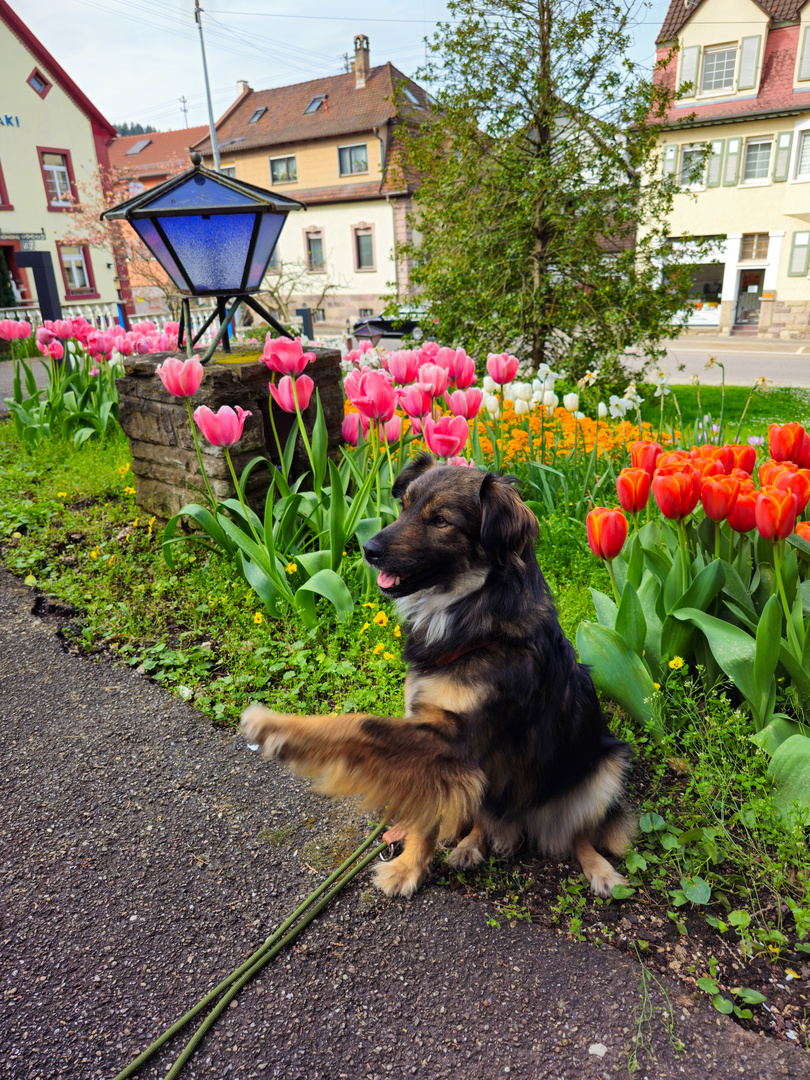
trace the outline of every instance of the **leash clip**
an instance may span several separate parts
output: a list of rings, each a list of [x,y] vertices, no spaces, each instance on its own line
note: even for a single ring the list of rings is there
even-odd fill
[[[387,852],[380,852],[378,858],[384,863],[391,861],[395,856],[396,842],[389,842]]]

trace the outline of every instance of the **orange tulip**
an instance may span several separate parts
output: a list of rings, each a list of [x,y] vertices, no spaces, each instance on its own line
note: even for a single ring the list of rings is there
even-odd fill
[[[769,428],[769,447],[772,458],[778,461],[791,461],[801,467],[810,467],[810,437],[801,424],[794,422],[781,426],[772,423]]]
[[[721,466],[721,472],[729,474],[735,463],[734,453],[730,446],[716,446],[709,443],[691,447],[690,456],[696,465],[702,460],[708,460],[718,462]]]
[[[772,459],[768,459],[759,467],[758,472],[759,479],[761,487],[772,486],[775,481],[776,477],[786,471],[790,472],[798,470],[798,466],[788,461],[775,461]]]
[[[755,507],[755,521],[757,530],[767,540],[774,542],[783,540],[793,531],[797,512],[797,499],[793,493],[772,487],[768,487],[759,491]]]
[[[647,441],[635,441],[630,448],[632,468],[642,468],[652,477],[659,458],[663,452],[662,446],[658,443]]]
[[[739,533],[747,533],[756,527],[755,509],[759,492],[751,485],[741,487],[734,506],[728,517],[728,524],[735,531]]]
[[[644,468],[623,468],[616,480],[617,494],[622,508],[629,513],[638,513],[646,507],[649,497],[651,485],[651,476]]]
[[[701,482],[699,471],[688,466],[682,470],[666,470],[658,469],[652,481],[652,489],[657,505],[665,517],[672,519],[683,519],[693,512],[700,496]]]
[[[658,459],[656,468],[661,469],[675,467],[681,468],[685,465],[691,465],[692,461],[688,453],[683,450],[676,450],[662,454]]]
[[[734,509],[740,490],[740,481],[727,476],[717,478],[705,479],[701,489],[701,501],[707,517],[716,522],[725,520]]]
[[[800,469],[793,472],[785,470],[773,480],[773,486],[780,490],[793,492],[797,499],[797,515],[802,513],[810,500],[810,469]]]
[[[597,557],[610,561],[618,556],[625,542],[628,532],[628,522],[621,511],[604,507],[596,507],[587,515],[586,524],[588,539],[591,549]]]
[[[754,446],[745,444],[731,444],[726,448],[733,452],[734,458],[734,468],[742,470],[750,476],[752,472],[756,461],[756,449]]]
[[[721,461],[707,457],[699,457],[691,460],[691,464],[699,473],[702,480],[726,475],[726,472]]]
[[[810,521],[796,523],[795,533],[807,542],[810,543]],[[803,552],[799,552],[801,558],[807,561],[810,561],[810,557]]]

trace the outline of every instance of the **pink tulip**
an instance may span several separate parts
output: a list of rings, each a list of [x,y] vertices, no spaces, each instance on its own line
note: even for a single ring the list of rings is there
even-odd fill
[[[43,345],[47,346],[56,336],[52,330],[43,325],[37,328],[36,333],[36,341],[38,345]]]
[[[141,355],[149,353],[150,347],[149,342],[146,337],[139,337],[134,344],[134,351]]]
[[[474,362],[466,353],[463,349],[458,349],[456,353],[455,359],[450,369],[450,377],[457,389],[465,390],[477,381]]]
[[[358,413],[350,413],[345,416],[342,425],[342,436],[344,441],[350,445],[357,446],[359,439],[360,430],[362,430],[364,438],[367,436],[369,428],[369,422]]]
[[[133,339],[128,335],[122,338],[118,338],[116,342],[116,349],[124,356],[130,356],[133,350]]]
[[[17,326],[15,320],[3,319],[5,320],[0,320],[0,339],[8,341],[17,340]]]
[[[100,368],[99,367],[94,365],[91,370],[90,373],[90,377],[94,377],[98,376],[100,372]]]
[[[196,356],[183,360],[177,357],[170,357],[156,367],[156,373],[169,393],[177,397],[189,397],[197,392],[204,374],[204,370],[198,357]]]
[[[518,370],[519,362],[517,358],[508,354],[505,353],[501,354],[489,354],[487,358],[487,371],[494,382],[502,385],[512,382],[516,376]]]
[[[378,433],[381,440],[388,444],[390,444],[398,441],[402,433],[402,416],[394,415],[387,423],[378,425]]]
[[[77,317],[70,320],[72,327],[72,336],[76,338],[81,344],[86,344],[90,333],[95,329],[88,321],[81,317]]]
[[[267,339],[261,356],[271,370],[284,375],[296,376],[301,374],[309,363],[315,360],[315,353],[310,352],[304,353],[300,338],[291,340],[284,338]]]
[[[292,413],[296,411],[293,393],[293,384],[295,387],[295,393],[297,397],[299,409],[303,412],[309,404],[314,388],[314,382],[309,376],[301,375],[295,380],[289,375],[285,375],[277,385],[269,384],[269,390],[276,404],[285,412]]]
[[[54,331],[57,337],[64,339],[67,338],[72,337],[72,320],[55,320],[54,325]]]
[[[43,356],[59,360],[63,359],[64,353],[64,348],[58,340],[55,339],[47,344],[39,342],[36,343],[38,349]]]
[[[142,335],[146,335],[150,333],[154,333],[157,329],[155,323],[150,321],[144,321],[136,325],[134,329]]]
[[[449,372],[445,369],[435,364],[427,363],[420,366],[418,374],[419,382],[424,385],[430,387],[430,393],[432,397],[441,397],[446,391],[449,380]]]
[[[433,361],[437,366],[441,367],[450,372],[455,361],[456,355],[456,351],[449,347],[445,346],[438,349],[436,353]]]
[[[430,412],[432,399],[429,389],[420,383],[415,383],[398,392],[399,404],[410,417],[420,417]]]
[[[411,383],[415,380],[419,364],[417,355],[412,350],[402,350],[393,352],[388,356],[387,369],[395,382],[401,386]]]
[[[448,406],[453,416],[461,416],[468,420],[474,418],[480,410],[483,398],[483,391],[476,389],[459,390],[445,396]]]
[[[469,433],[469,426],[467,420],[459,416],[451,417],[445,416],[436,421],[429,417],[425,417],[423,423],[423,431],[425,440],[430,450],[439,456],[448,458],[457,455],[468,439]]]
[[[171,336],[178,336],[179,332],[179,322],[173,321],[167,321],[164,325],[164,332]]]
[[[477,468],[476,463],[459,456],[455,456],[448,459],[446,464],[451,465],[473,468]]]
[[[349,371],[344,380],[344,391],[348,400],[353,403],[355,398],[360,394],[361,381],[364,374],[373,369],[362,367],[358,367]]]
[[[429,341],[417,351],[420,359],[420,363],[435,363],[435,359],[440,347],[436,341]]]
[[[360,381],[359,392],[351,401],[359,412],[369,420],[378,420],[386,422],[393,416],[396,406],[396,396],[393,386],[385,374],[379,371],[369,370],[363,374]]]
[[[242,435],[245,419],[253,414],[249,411],[245,411],[237,405],[235,412],[230,406],[222,405],[216,414],[206,406],[201,406],[196,409],[193,414],[195,422],[208,442],[216,446],[231,446],[238,442]]]

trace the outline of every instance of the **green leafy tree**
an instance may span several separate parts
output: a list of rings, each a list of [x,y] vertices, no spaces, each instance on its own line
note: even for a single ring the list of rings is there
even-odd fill
[[[156,132],[157,129],[150,125],[143,125],[139,123],[126,123],[117,126],[116,130],[119,136],[142,135]]]
[[[691,281],[690,266],[679,262],[660,272],[676,179],[662,176],[658,137],[672,93],[650,75],[644,77],[627,57],[633,25],[633,3],[592,3],[588,0],[493,0],[485,5],[472,0],[448,0],[453,22],[441,25],[431,45],[432,58],[420,74],[439,88],[437,106],[421,123],[404,124],[400,130],[404,171],[419,183],[412,220],[419,237],[399,250],[401,256],[412,259],[412,283],[421,300],[429,305],[438,340],[461,344],[479,356],[508,349],[532,361],[562,363],[575,378],[594,365],[619,380],[626,349],[636,346],[649,361],[662,354],[661,339],[675,334]]]

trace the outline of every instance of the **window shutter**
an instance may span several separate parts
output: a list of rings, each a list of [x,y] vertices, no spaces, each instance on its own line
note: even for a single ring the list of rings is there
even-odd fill
[[[697,82],[701,47],[698,45],[683,48],[682,54],[680,87],[687,83],[691,83],[691,89],[687,92],[686,96],[690,97],[695,96],[697,89]]]
[[[741,45],[737,84],[737,90],[754,88],[757,84],[757,76],[761,43],[761,36],[743,37]]]
[[[665,147],[664,151],[662,172],[664,177],[674,176],[677,162],[677,146],[670,145]]]
[[[716,187],[720,186],[722,177],[723,152],[725,140],[716,140],[711,142],[710,147],[710,154],[708,158],[706,185],[708,187]]]
[[[810,80],[810,27],[805,27],[803,35],[803,40],[797,78],[798,81],[805,81]]]
[[[739,166],[740,162],[741,138],[729,138],[727,141],[725,167],[723,177],[723,186],[735,186],[738,182]]]
[[[790,162],[793,137],[793,131],[789,132],[783,132],[778,135],[776,141],[776,148],[772,178],[775,181],[786,181],[788,177]]]
[[[805,231],[801,232],[794,232],[793,236],[788,269],[788,276],[806,276],[808,272],[808,265],[810,261],[810,232]]]

